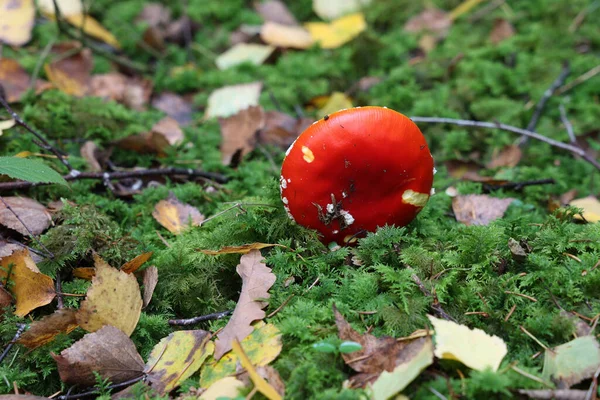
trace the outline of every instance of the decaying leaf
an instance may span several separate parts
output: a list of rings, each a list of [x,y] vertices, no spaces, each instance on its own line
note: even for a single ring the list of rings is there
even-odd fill
[[[208,103],[205,115],[205,119],[216,117],[228,117],[236,113],[249,107],[258,105],[259,98],[262,87],[261,81],[252,83],[228,86],[223,87],[212,92],[208,99]]]
[[[275,282],[277,278],[264,263],[264,259],[259,250],[254,250],[242,256],[236,270],[241,277],[243,282],[240,297],[231,318],[223,330],[219,333],[215,343],[215,353],[214,357],[217,361],[227,352],[231,349],[231,344],[233,340],[242,340],[252,333],[253,329],[252,322],[258,320],[262,320],[265,316],[263,309],[268,304],[265,300],[270,297],[268,291]]]
[[[193,109],[191,103],[185,99],[183,97],[171,92],[164,92],[152,99],[152,106],[157,109],[162,111],[179,123],[180,126],[188,126],[192,121]]]
[[[103,170],[97,158],[98,146],[92,141],[86,141],[80,149],[80,154],[85,160],[91,172],[98,172]]]
[[[419,14],[408,20],[404,26],[404,30],[411,33],[428,32],[432,33],[438,36],[445,36],[452,24],[452,20],[449,14],[442,10],[435,8],[427,8]]]
[[[73,268],[73,275],[74,277],[86,280],[92,280],[95,275],[96,270],[94,269],[96,268],[88,267],[81,267],[77,268]]]
[[[291,26],[269,21],[264,24],[263,25],[260,31],[260,36],[263,41],[268,44],[277,47],[285,48],[306,49],[310,47],[315,43],[309,31],[299,26]]]
[[[214,345],[210,340],[211,336],[209,332],[201,330],[188,330],[175,332],[164,338],[156,345],[149,356],[146,366],[147,379],[148,383],[151,387],[162,395],[169,392],[179,385],[186,379],[195,373],[202,365],[207,357],[213,353]]]
[[[273,324],[265,324],[262,320],[253,324],[254,329],[252,333],[244,339],[241,343],[248,357],[254,366],[266,366],[275,359],[280,353],[282,349],[281,333]],[[238,355],[233,352],[228,352],[217,361],[212,356],[208,359],[201,372],[200,386],[205,388],[210,387],[216,382],[225,377],[236,375],[240,364]]]
[[[260,65],[264,63],[274,51],[276,47],[258,44],[239,43],[218,56],[215,61],[217,66],[221,71],[247,62],[256,65]]]
[[[6,227],[14,230],[25,236],[29,236],[28,228],[33,235],[38,235],[45,231],[51,224],[51,215],[43,205],[32,199],[24,197],[3,197],[3,202],[0,202],[0,224]],[[5,206],[4,201],[8,204],[14,213]],[[15,212],[23,222],[23,223],[15,216]],[[27,229],[23,224],[27,225]]]
[[[33,322],[30,327],[20,338],[18,342],[30,349],[36,348],[51,342],[58,335],[62,333],[67,334],[75,329],[78,325],[76,319],[76,310],[66,308],[55,311],[54,313],[44,317],[41,320]]]
[[[234,338],[231,344],[233,350],[238,356],[240,360],[240,363],[247,373],[258,391],[270,400],[280,400],[282,397],[273,386],[272,386],[258,373],[250,360],[245,353],[238,339]]]
[[[507,353],[507,347],[504,341],[500,338],[496,336],[491,336],[479,329],[471,329],[466,326],[457,323],[436,318],[432,316],[427,316],[435,329],[435,356],[441,359],[447,359],[456,360],[473,369],[481,371],[487,368],[497,371],[503,358]]]
[[[143,308],[147,307],[151,300],[153,293],[158,281],[158,270],[156,266],[151,266],[143,270],[143,284],[144,288],[143,293]]]
[[[266,21],[269,21],[284,25],[288,25],[292,26],[299,24],[293,15],[288,9],[286,5],[282,1],[276,0],[271,0],[263,2],[255,2],[254,6],[259,15]]]
[[[1,238],[0,239],[0,258],[5,257],[10,255],[15,251],[20,250],[24,247],[15,243],[11,243]]]
[[[276,246],[282,246],[277,244],[272,244],[262,243],[256,242],[258,243],[252,243],[239,246],[225,246],[218,250],[199,250],[203,253],[209,255],[234,254],[246,254],[253,250],[259,250],[265,248]]]
[[[600,222],[600,201],[596,197],[592,196],[587,197],[573,200],[570,203],[571,206],[577,207],[583,209],[583,217],[580,215],[575,215],[574,218],[582,220],[584,219],[589,222]]]
[[[13,301],[13,297],[12,296],[4,287],[0,287],[0,317],[5,312],[5,308],[11,306]]]
[[[452,198],[452,206],[456,219],[466,225],[487,225],[494,220],[501,218],[514,200],[513,198],[506,198],[502,199],[496,198],[486,195],[460,195]]]
[[[514,167],[518,164],[522,157],[522,151],[519,146],[515,145],[508,145],[498,153],[495,153],[492,159],[486,166],[489,169],[493,169],[501,167]]]
[[[184,138],[184,134],[176,120],[168,116],[166,116],[159,121],[152,127],[151,131],[136,135],[129,136],[117,142],[118,146],[124,149],[135,151],[139,153],[152,153],[162,155],[165,153],[165,149],[170,146],[175,146],[181,143]]]
[[[82,328],[90,332],[94,332],[106,325],[113,326],[130,336],[136,326],[141,314],[142,300],[138,283],[134,276],[118,270],[110,266],[95,253],[94,258],[96,272],[86,297],[77,313],[77,322]]]
[[[499,18],[495,20],[494,25],[490,34],[490,39],[493,44],[497,44],[508,38],[512,37],[515,33],[515,29],[509,21],[505,19]]]
[[[551,349],[546,349],[545,354],[543,370],[543,377],[546,379],[551,379],[557,384],[559,388],[568,388],[586,379],[591,378],[600,366],[600,347],[597,340],[594,336],[583,336]]]
[[[29,253],[27,249],[15,251],[9,256],[3,257],[0,261],[0,280],[3,282],[8,282],[7,289],[15,297],[16,306],[15,315],[22,317],[26,315],[32,310],[50,303],[54,299],[55,295],[54,282],[49,276],[40,273]]]
[[[68,42],[55,45],[52,49],[53,53],[58,55],[57,60],[44,64],[44,69],[49,80],[60,90],[71,95],[81,97],[88,93],[93,63],[91,50],[87,48],[81,48],[80,44],[76,42]],[[70,54],[77,49],[80,49],[74,54]],[[63,56],[68,52],[69,56]]]
[[[223,165],[238,164],[241,159],[247,154],[253,150],[256,142],[256,132],[263,128],[265,119],[262,107],[258,106],[252,106],[240,111],[234,115],[226,118],[219,118],[222,138],[221,146],[222,160]]]
[[[265,111],[265,120],[264,127],[258,132],[258,142],[264,144],[273,145],[285,150],[291,145],[298,136],[303,131],[315,121],[313,119],[304,117],[296,118],[288,114],[273,110]]]
[[[31,32],[34,24],[35,14],[35,10],[33,0],[0,0],[0,30],[0,43],[5,43],[11,46],[21,46],[27,43],[31,38]]]
[[[313,11],[321,18],[327,20],[335,19],[345,15],[358,12],[362,9],[370,4],[373,0],[313,0]]]
[[[328,98],[324,105],[320,108],[317,114],[317,118],[322,118],[327,115],[331,114],[340,110],[345,109],[351,108],[353,107],[351,99],[342,92],[333,92]]]
[[[143,111],[148,103],[152,92],[152,82],[148,80],[139,78],[131,78],[117,72],[102,74],[98,74],[91,77],[89,93],[92,96],[100,97],[107,100],[114,100],[132,109],[139,111]]]
[[[127,335],[113,326],[108,325],[103,327],[96,332],[87,334],[80,340],[57,355],[53,354],[62,381],[70,385],[91,386],[96,383],[94,372],[109,380],[114,384],[138,377],[144,373],[144,363],[137,351],[135,345]]]
[[[201,226],[201,225],[205,218],[195,207],[181,202],[171,193],[168,198],[157,203],[152,213],[152,215],[156,221],[172,233],[177,235],[182,233],[191,226]]]
[[[4,57],[0,59],[0,81],[5,92],[7,102],[11,103],[19,101],[24,93],[30,88],[30,76],[20,64],[16,60]],[[34,86],[36,93],[39,93],[53,86],[49,82],[37,79]],[[3,1],[12,1],[10,0],[0,0],[0,4]]]
[[[367,26],[363,13],[353,13],[334,20],[328,23],[320,22],[314,22],[306,23],[305,26],[314,41],[319,43],[322,48],[327,49],[337,48],[352,40],[365,30]]]
[[[234,377],[230,376],[221,379],[215,382],[205,391],[202,394],[199,398],[201,400],[216,400],[222,398],[236,398],[239,394],[240,389],[244,388],[245,386],[243,382]]]
[[[147,252],[139,255],[122,265],[120,269],[126,273],[133,273],[139,269],[153,254],[153,252]]]

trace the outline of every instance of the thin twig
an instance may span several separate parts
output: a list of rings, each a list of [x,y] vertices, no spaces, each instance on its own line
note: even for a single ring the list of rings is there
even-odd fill
[[[56,38],[52,38],[44,48],[41,53],[37,61],[30,79],[29,89],[35,89],[37,79],[42,66],[49,53],[53,46],[56,41]]]
[[[582,157],[586,161],[591,164],[597,169],[600,170],[600,162],[588,155],[584,149],[578,146],[568,144],[554,140],[540,134],[513,126],[495,122],[484,122],[478,121],[447,118],[431,117],[409,117],[415,122],[450,124],[454,125],[485,128],[498,129],[519,134],[525,136],[529,137],[548,144],[551,146],[565,150]]]
[[[541,347],[545,350],[549,350],[549,348],[545,345],[525,328],[522,326],[520,326],[520,330],[532,339]]]
[[[3,359],[7,356],[13,346],[23,333],[26,327],[26,324],[17,324],[18,329],[17,330],[12,340],[8,344],[0,356],[0,363],[2,363]]]
[[[456,320],[451,316],[443,309],[438,301],[437,296],[431,293],[425,286],[417,275],[414,272],[411,276],[412,279],[417,285],[423,294],[427,297],[432,297],[433,301],[431,307],[438,315],[444,319],[456,322]],[[407,266],[407,269],[414,271],[412,267]]]
[[[270,318],[272,317],[282,310],[289,302],[289,301],[296,295],[292,294],[282,302],[280,306],[268,315],[267,316],[266,318]]]
[[[196,324],[202,322],[212,320],[216,320],[221,319],[232,314],[234,312],[231,310],[226,310],[228,311],[219,312],[191,318],[185,319],[173,319],[168,321],[169,325],[176,326],[187,326]]]
[[[55,287],[57,302],[57,307],[59,310],[64,308],[64,303],[62,289],[62,283],[61,278],[60,271],[57,271],[56,278]]]
[[[600,65],[598,65],[581,75],[576,78],[572,81],[562,86],[556,90],[556,94],[559,95],[564,93],[584,82],[599,74],[600,72]]]
[[[574,33],[579,27],[583,22],[585,20],[586,16],[593,12],[600,7],[600,1],[597,0],[581,11],[578,14],[574,19],[567,30],[571,33]]]
[[[502,184],[496,185],[488,184],[484,182],[483,185],[484,189],[488,191],[503,189],[512,189],[518,191],[525,187],[529,186],[551,184],[556,184],[555,180],[551,178],[545,178],[547,179],[542,179],[526,181],[518,182],[510,182]]]
[[[576,136],[575,136],[573,127],[567,116],[566,111],[566,110],[563,104],[559,104],[559,108],[561,119],[561,120],[567,131],[570,141],[572,144],[576,144]]]
[[[519,293],[508,291],[504,291],[505,294],[515,295],[521,297],[525,298],[533,302],[537,302],[537,298],[536,300],[534,297]]]
[[[131,171],[97,172],[81,172],[75,176],[70,174],[62,177],[67,181],[92,180],[101,180],[105,182],[112,180],[121,180],[131,178],[163,176],[172,176],[181,175],[191,177],[201,177],[221,183],[227,182],[228,178],[221,174],[192,169],[167,167],[165,168],[150,169]],[[16,190],[46,185],[49,183],[36,183],[20,181],[14,182],[4,182],[0,183],[0,191]]]
[[[55,399],[60,400],[72,400],[79,399],[85,397],[97,396],[99,393],[99,389],[94,389],[92,390],[72,395],[68,394],[68,393],[64,395],[56,397]],[[118,389],[130,386],[145,378],[146,374],[143,374],[138,377],[116,384],[110,385],[106,388],[111,389]]]

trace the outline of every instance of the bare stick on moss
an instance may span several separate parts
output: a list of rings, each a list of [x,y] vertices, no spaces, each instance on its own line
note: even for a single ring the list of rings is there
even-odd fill
[[[226,310],[228,311],[219,312],[191,318],[185,319],[173,319],[168,321],[169,325],[176,326],[187,326],[196,324],[202,322],[212,320],[216,320],[221,319],[232,314],[234,310]]]
[[[560,104],[559,107],[560,114],[561,116],[561,120],[566,129],[569,136],[570,141],[572,144],[576,144],[576,136],[575,136],[573,127],[567,116],[566,111],[566,110],[563,104]]]
[[[12,108],[8,103],[6,99],[4,88],[0,84],[0,103],[15,121],[17,125],[25,129],[34,135],[38,139],[33,142],[39,146],[39,147],[54,154],[57,158],[69,171],[69,176],[75,177],[81,173],[73,168],[65,157],[63,153],[53,146],[45,139],[43,135],[38,132],[26,123],[21,118]]]
[[[411,276],[412,279],[417,285],[423,294],[427,297],[433,298],[433,303],[432,301],[431,307],[440,317],[446,320],[457,322],[454,318],[447,313],[442,307],[439,302],[436,295],[431,293],[425,286],[417,275],[414,272]],[[413,267],[407,266],[407,269],[414,271]]]
[[[568,144],[555,140],[549,138],[535,132],[509,125],[504,124],[497,122],[485,122],[470,120],[454,119],[450,118],[428,117],[409,117],[415,122],[445,124],[449,124],[461,126],[475,127],[497,129],[515,133],[549,144],[551,146],[565,150],[579,156],[599,170],[600,170],[600,162],[587,154],[585,150],[577,145]]]
[[[490,191],[502,189],[511,189],[517,191],[522,190],[524,187],[551,184],[556,184],[555,180],[551,178],[544,178],[546,179],[531,180],[527,181],[515,182],[509,182],[504,184],[494,185],[488,184],[484,182],[483,186],[485,190]]]
[[[221,174],[192,169],[168,167],[163,168],[128,171],[102,172],[80,172],[77,176],[67,175],[62,177],[68,181],[93,180],[109,181],[114,180],[120,180],[132,178],[167,176],[180,176],[197,177],[202,178],[220,183],[228,182],[228,178]],[[17,181],[15,182],[6,182],[0,183],[0,192],[4,191],[26,189],[39,186],[47,185],[49,183],[35,183],[23,181]]]
[[[18,329],[17,330],[11,342],[9,342],[0,356],[0,363],[2,363],[3,359],[7,356],[11,349],[23,333],[26,327],[26,324],[17,324]]]

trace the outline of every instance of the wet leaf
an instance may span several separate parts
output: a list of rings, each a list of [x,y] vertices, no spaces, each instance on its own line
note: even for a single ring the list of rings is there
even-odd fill
[[[263,2],[255,2],[254,6],[256,10],[262,18],[266,21],[274,22],[280,24],[293,26],[299,24],[293,15],[288,9],[286,5],[282,2],[277,0],[270,0]]]
[[[171,92],[164,92],[154,98],[152,102],[153,107],[165,113],[179,123],[180,126],[188,126],[192,121],[193,108],[189,101],[188,101],[181,96]]]
[[[122,265],[120,269],[124,272],[129,274],[133,273],[139,269],[153,254],[153,252],[147,252],[139,255]]]
[[[305,26],[314,41],[319,43],[320,47],[326,49],[330,49],[337,48],[345,44],[355,38],[367,28],[366,22],[362,13],[354,13],[334,20],[328,23],[320,22],[316,22],[306,23]]]
[[[277,47],[284,48],[306,49],[310,47],[315,43],[309,31],[299,26],[291,26],[269,21],[263,25],[260,31],[260,36],[264,43]]]
[[[276,246],[281,246],[277,244],[256,243],[252,243],[239,246],[227,246],[222,248],[218,250],[199,250],[203,253],[209,255],[234,254],[246,254],[253,250],[259,250],[265,248]]]
[[[596,197],[592,196],[587,197],[573,200],[570,203],[571,206],[577,207],[583,209],[583,218],[579,215],[574,215],[574,219],[582,220],[584,217],[586,221],[591,222],[600,222],[600,201]]]
[[[126,334],[112,326],[108,325],[103,327],[96,332],[87,334],[80,340],[67,349],[63,350],[59,355],[52,354],[57,363],[59,373],[62,381],[69,385],[92,386],[96,383],[95,372],[115,384],[138,377],[143,374],[144,364],[133,343]]]
[[[260,93],[262,89],[262,82],[254,82],[254,83],[226,86],[212,92],[208,100],[208,104],[205,114],[205,119],[216,117],[228,117],[237,113],[249,107],[258,105]]]
[[[273,325],[259,321],[253,324],[254,331],[241,342],[247,354],[253,365],[260,366],[266,366],[275,359],[280,353],[282,349],[281,332]],[[239,357],[233,352],[228,352],[216,362],[213,356],[207,361],[201,372],[200,386],[204,387],[209,387],[222,378],[236,374],[239,363]]]
[[[244,63],[250,63],[256,65],[261,65],[272,54],[276,47],[271,46],[256,44],[239,43],[217,57],[215,63],[220,70],[224,70],[238,65]]]
[[[591,378],[600,366],[600,347],[597,340],[594,336],[583,336],[561,345],[554,348],[548,349],[545,352],[543,371],[543,377],[546,379],[551,379],[560,387],[570,387],[586,379]]]
[[[81,97],[88,94],[91,72],[93,67],[92,54],[90,49],[82,48],[80,44],[76,42],[69,42],[53,46],[52,52],[58,55],[57,60],[44,64],[44,69],[49,80],[60,90],[66,93],[74,96]],[[78,48],[81,49],[74,54],[70,54]],[[71,55],[65,57],[65,53]]]
[[[261,377],[252,364],[251,360],[246,355],[238,339],[234,339],[231,343],[233,350],[240,359],[240,363],[247,373],[258,391],[270,400],[280,400],[282,397],[265,379]]]
[[[110,266],[95,253],[94,258],[96,272],[86,296],[77,314],[77,321],[82,328],[90,332],[94,332],[106,325],[114,326],[129,336],[134,331],[141,314],[142,301],[139,286],[134,276],[118,270]]]
[[[506,198],[502,199],[491,197],[487,195],[460,195],[452,198],[452,206],[456,219],[466,225],[487,225],[491,222],[502,217],[510,205],[515,200],[512,198]]]
[[[256,132],[263,128],[265,119],[262,107],[258,106],[252,106],[240,111],[234,115],[226,118],[219,118],[222,140],[221,145],[222,161],[223,165],[229,165],[233,163],[237,165],[244,156],[253,150],[256,142]]]
[[[515,29],[509,21],[505,19],[499,18],[495,20],[494,25],[490,34],[490,39],[493,44],[497,44],[511,37],[515,34]]]
[[[15,315],[22,317],[37,308],[48,304],[54,299],[55,295],[54,282],[49,276],[40,273],[29,253],[27,249],[15,251],[9,256],[3,257],[0,261],[0,280],[4,283],[9,282],[6,286],[10,293],[14,296],[16,305]]]
[[[457,323],[436,318],[432,316],[427,316],[435,329],[435,356],[441,359],[447,359],[456,360],[473,369],[482,371],[490,367],[493,371],[497,371],[503,358],[507,353],[507,347],[503,340],[496,336],[491,336],[479,329],[471,329],[464,325],[457,324]]]
[[[263,309],[269,304],[265,301],[270,297],[268,291],[275,282],[277,278],[264,263],[264,259],[259,250],[254,250],[242,256],[236,270],[242,279],[242,287],[239,299],[231,318],[223,330],[219,333],[215,342],[215,353],[214,357],[217,361],[227,352],[231,349],[231,344],[233,340],[242,340],[252,333],[254,329],[251,323],[257,320],[262,320],[265,316]]]
[[[442,10],[435,8],[427,8],[419,14],[409,19],[404,26],[404,31],[412,33],[417,33],[425,31],[436,34],[438,36],[445,36],[452,24],[452,21],[449,14]]]
[[[0,43],[5,43],[11,46],[21,46],[27,43],[31,38],[31,32],[34,24],[35,14],[35,10],[33,0],[0,0],[0,14],[2,17],[0,20]]]
[[[51,224],[51,215],[43,205],[32,199],[25,197],[14,197],[3,197],[3,202],[0,202],[0,224],[16,231],[25,236],[29,236],[28,228],[33,235],[38,235],[45,231]],[[5,206],[4,201],[8,204],[14,213]],[[18,215],[21,221],[14,215]],[[28,227],[26,229],[23,223]]]
[[[156,266],[151,266],[143,270],[142,275],[143,273],[143,287],[144,285],[143,294],[143,308],[147,307],[152,297],[153,293],[158,281],[158,270]]]
[[[41,320],[33,322],[27,331],[23,333],[18,342],[28,348],[33,349],[46,344],[54,340],[56,336],[62,333],[67,334],[78,327],[76,319],[76,310],[64,308],[56,311],[52,314],[45,316]]]
[[[5,92],[7,102],[11,103],[19,101],[24,93],[30,88],[30,76],[20,64],[16,60],[4,57],[0,59],[0,81]],[[52,86],[49,82],[37,79],[34,86],[36,93],[40,93]],[[1,0],[4,1],[12,1],[10,0]]]
[[[195,207],[181,202],[171,193],[168,198],[157,203],[152,214],[156,221],[172,233],[176,235],[181,234],[191,226],[201,226],[201,225],[205,218]]]
[[[515,167],[520,161],[522,157],[522,152],[520,148],[516,145],[508,145],[498,153],[495,153],[492,159],[486,166],[489,169],[493,169],[503,167]]]
[[[180,331],[172,333],[167,337],[162,339],[154,348],[149,356],[146,366],[147,379],[150,386],[162,395],[169,392],[178,386],[186,379],[195,373],[201,366],[209,355],[213,353],[214,347],[213,343],[209,341],[212,335],[209,332],[201,330],[191,330],[187,331]]]
[[[327,20],[335,19],[351,13],[355,13],[360,11],[370,4],[373,0],[313,0],[313,11],[321,18]]]

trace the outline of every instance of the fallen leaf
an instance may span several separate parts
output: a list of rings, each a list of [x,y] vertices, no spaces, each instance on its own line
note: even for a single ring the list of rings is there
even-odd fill
[[[511,23],[505,19],[499,18],[495,20],[494,25],[490,34],[490,41],[494,44],[498,44],[503,41],[515,35],[515,30]]]
[[[3,257],[0,261],[0,280],[9,284],[5,286],[15,298],[16,308],[14,314],[21,317],[26,315],[33,310],[50,303],[54,299],[55,295],[54,282],[49,276],[40,273],[29,253],[27,249],[15,251],[9,256]]]
[[[86,280],[93,280],[91,279],[95,276],[96,270],[97,269],[90,267],[81,267],[77,268],[73,268],[73,275],[74,277]]]
[[[299,26],[284,25],[279,23],[269,21],[262,25],[260,32],[260,36],[263,42],[276,47],[285,48],[306,49],[310,47],[315,43],[309,31]]]
[[[31,38],[31,32],[34,24],[35,14],[35,10],[33,0],[0,0],[0,14],[2,17],[0,20],[0,43],[5,43],[11,46],[21,46],[27,43]]]
[[[285,150],[290,146],[299,135],[303,131],[315,121],[310,118],[296,118],[282,112],[271,110],[265,112],[265,118],[264,127],[258,132],[258,142],[262,144],[273,145]]]
[[[527,253],[525,249],[523,248],[519,242],[512,238],[509,238],[508,242],[508,246],[511,253],[512,257],[515,261],[521,262],[524,261],[527,257]]]
[[[484,0],[464,0],[464,1],[454,8],[449,14],[451,20],[455,20],[461,16],[464,15],[470,11],[476,6]]]
[[[76,319],[76,310],[64,308],[56,311],[52,314],[46,316],[38,321],[34,321],[18,340],[19,343],[30,349],[39,347],[53,341],[56,336],[62,333],[67,334],[78,327]]]
[[[264,112],[261,106],[252,106],[240,111],[234,115],[226,118],[219,118],[222,140],[221,144],[222,164],[227,165],[233,164],[237,165],[242,158],[253,150],[256,142],[256,134],[264,125]]]
[[[148,132],[136,135],[132,135],[118,141],[117,145],[121,148],[134,151],[140,153],[148,153],[161,155],[165,155],[165,149],[171,146],[176,146],[183,142],[184,138],[184,133],[176,120],[168,116],[166,116],[159,121],[152,127],[150,132]]]
[[[96,155],[98,151],[97,145],[92,141],[86,141],[80,149],[80,153],[86,162],[91,172],[97,172],[102,171],[102,167],[101,167]]]
[[[94,372],[98,373],[102,378],[107,379],[113,384],[117,384],[141,376],[144,372],[144,363],[137,351],[135,345],[127,335],[115,327],[108,325],[103,327],[96,332],[87,334],[81,339],[68,348],[62,351],[60,355],[52,354],[57,364],[61,380],[69,385],[92,386],[97,382]]]
[[[134,276],[111,267],[98,255],[94,253],[94,260],[96,272],[91,285],[87,292],[86,298],[81,304],[76,316],[78,324],[84,329],[90,332],[94,332],[109,324],[130,336],[134,330],[141,315],[142,301],[139,286]]]
[[[156,266],[151,266],[143,270],[143,287],[144,285],[143,294],[143,308],[147,307],[153,295],[153,293],[158,281],[158,270]]]
[[[5,308],[11,306],[13,302],[13,298],[11,294],[4,287],[0,286],[0,317],[5,312]]]
[[[258,321],[253,324],[254,331],[241,342],[248,357],[254,366],[265,366],[277,358],[282,349],[281,333],[273,324],[266,324],[262,321]],[[207,361],[201,372],[200,383],[201,387],[210,387],[216,382],[225,377],[232,376],[238,372],[239,362],[239,358],[237,354],[233,352],[228,352],[217,361],[212,357]]]
[[[412,33],[419,33],[424,31],[436,34],[438,36],[445,36],[452,24],[452,20],[447,12],[436,8],[427,8],[419,14],[409,19],[404,26],[404,31]]]
[[[260,16],[266,21],[274,22],[280,24],[293,26],[298,25],[298,23],[294,16],[283,2],[276,0],[270,0],[263,2],[255,2],[254,7]]]
[[[363,13],[353,13],[334,20],[328,23],[320,22],[316,22],[306,23],[305,26],[314,41],[319,43],[321,48],[328,49],[338,48],[355,38],[367,28],[365,19]]]
[[[263,309],[268,304],[266,300],[270,297],[268,290],[276,282],[276,277],[264,263],[264,259],[259,250],[254,250],[242,256],[236,270],[242,279],[242,287],[239,300],[228,323],[220,333],[215,341],[215,353],[214,357],[217,361],[227,352],[231,349],[231,344],[233,340],[242,340],[252,333],[254,329],[251,323],[257,320],[262,320],[265,316]]]
[[[7,242],[7,241],[0,237],[0,258],[5,257],[10,255],[15,251],[23,249],[23,246],[17,245],[19,244],[13,243]]]
[[[318,118],[322,118],[340,110],[351,108],[353,107],[351,99],[341,92],[333,92],[329,97],[325,104],[321,107],[317,113]]]
[[[43,205],[32,199],[25,197],[3,197],[4,203],[0,201],[0,225],[3,225],[18,232],[24,236],[30,235],[27,229],[34,235],[38,235],[45,231],[50,225],[52,221],[50,214]],[[10,207],[12,211],[7,208],[4,202]],[[21,221],[14,215],[17,214]]]
[[[225,377],[215,382],[205,391],[200,395],[199,400],[217,400],[225,398],[234,398],[238,397],[241,389],[245,387],[244,383],[234,377]]]
[[[589,222],[600,222],[600,201],[596,197],[592,196],[587,197],[573,200],[570,203],[571,206],[577,207],[583,209],[583,219],[581,215],[574,215],[575,219],[583,220],[584,219]]]
[[[247,62],[256,65],[261,65],[272,54],[276,47],[266,45],[256,44],[239,43],[218,56],[215,61],[215,63],[220,70],[224,70]]]
[[[214,348],[214,344],[210,342],[211,334],[203,330],[177,331],[164,338],[155,346],[149,356],[146,365],[147,380],[150,386],[162,395],[164,395],[180,385],[183,381],[195,373],[201,366],[209,355],[213,354]]]
[[[152,27],[164,26],[168,25],[171,21],[171,9],[166,7],[163,4],[150,2],[145,4],[142,10],[136,19],[136,22],[143,22],[147,24]]]
[[[258,373],[245,353],[238,339],[234,338],[231,343],[232,350],[239,356],[240,363],[247,373],[258,391],[270,400],[278,400],[282,399],[281,395],[263,378]]]
[[[492,160],[485,166],[489,169],[493,169],[503,167],[515,167],[520,161],[522,157],[522,151],[519,146],[515,145],[509,145],[504,148],[499,153],[495,152]]]
[[[236,85],[223,87],[212,92],[208,99],[208,103],[205,115],[205,119],[216,117],[227,117],[235,114],[249,107],[258,105],[260,93],[262,89],[262,82],[255,82],[253,83]]]
[[[491,222],[502,217],[510,205],[515,199],[511,198],[506,198],[502,199],[491,197],[487,195],[460,195],[452,198],[452,206],[456,219],[466,225],[487,225]]]
[[[246,254],[253,250],[259,250],[265,248],[276,246],[282,246],[277,244],[273,244],[261,243],[257,242],[238,246],[225,246],[218,250],[200,250],[200,252],[209,255],[234,254]]]
[[[191,104],[181,96],[171,92],[164,92],[153,99],[152,104],[153,107],[165,113],[178,122],[180,126],[188,126],[192,121],[193,108]]]
[[[0,120],[0,137],[3,133],[3,131],[7,130],[15,126],[16,125],[16,121],[14,119],[11,119],[7,120]]]
[[[147,252],[139,255],[122,265],[120,269],[124,272],[129,274],[133,273],[139,269],[153,254],[153,252]]]
[[[176,235],[183,233],[190,226],[200,226],[205,218],[196,208],[188,204],[181,203],[173,194],[170,194],[168,198],[157,203],[152,214],[156,221],[172,233]]]
[[[44,65],[44,69],[49,80],[60,90],[66,93],[74,96],[81,97],[87,94],[89,88],[91,72],[93,67],[93,63],[91,50],[87,48],[81,48],[80,44],[76,42],[69,42],[53,45],[52,52],[58,55],[58,59]],[[71,53],[79,48],[76,54]],[[70,55],[65,57],[65,53]]]
[[[594,336],[582,336],[559,346],[552,348],[546,349],[545,354],[543,370],[543,378],[548,380],[551,379],[556,383],[559,388],[568,388],[586,379],[593,377],[595,372],[600,366],[600,347],[597,340]]]
[[[90,81],[89,95],[99,97],[108,100],[114,100],[132,109],[139,111],[144,111],[149,101],[152,91],[153,85],[151,81],[140,78],[131,78],[117,72],[93,75]]]
[[[473,369],[482,371],[490,367],[493,371],[497,371],[503,358],[507,353],[507,347],[504,341],[500,338],[496,336],[491,336],[479,329],[471,329],[464,325],[457,324],[457,323],[436,318],[432,316],[427,315],[434,328],[435,332],[435,356],[441,359],[447,359],[456,360]]]
[[[4,90],[7,102],[11,103],[20,101],[21,97],[30,88],[30,76],[27,72],[16,60],[7,58],[0,58],[0,81]],[[48,82],[43,80],[37,79],[34,86],[36,94],[48,89],[53,86]],[[0,1],[11,1],[9,0],[0,0]]]
[[[330,20],[338,18],[348,14],[355,13],[360,11],[370,4],[373,0],[313,0],[313,10],[321,19]]]
[[[562,194],[559,198],[560,203],[564,205],[570,204],[576,197],[578,192],[577,189],[572,189]]]

